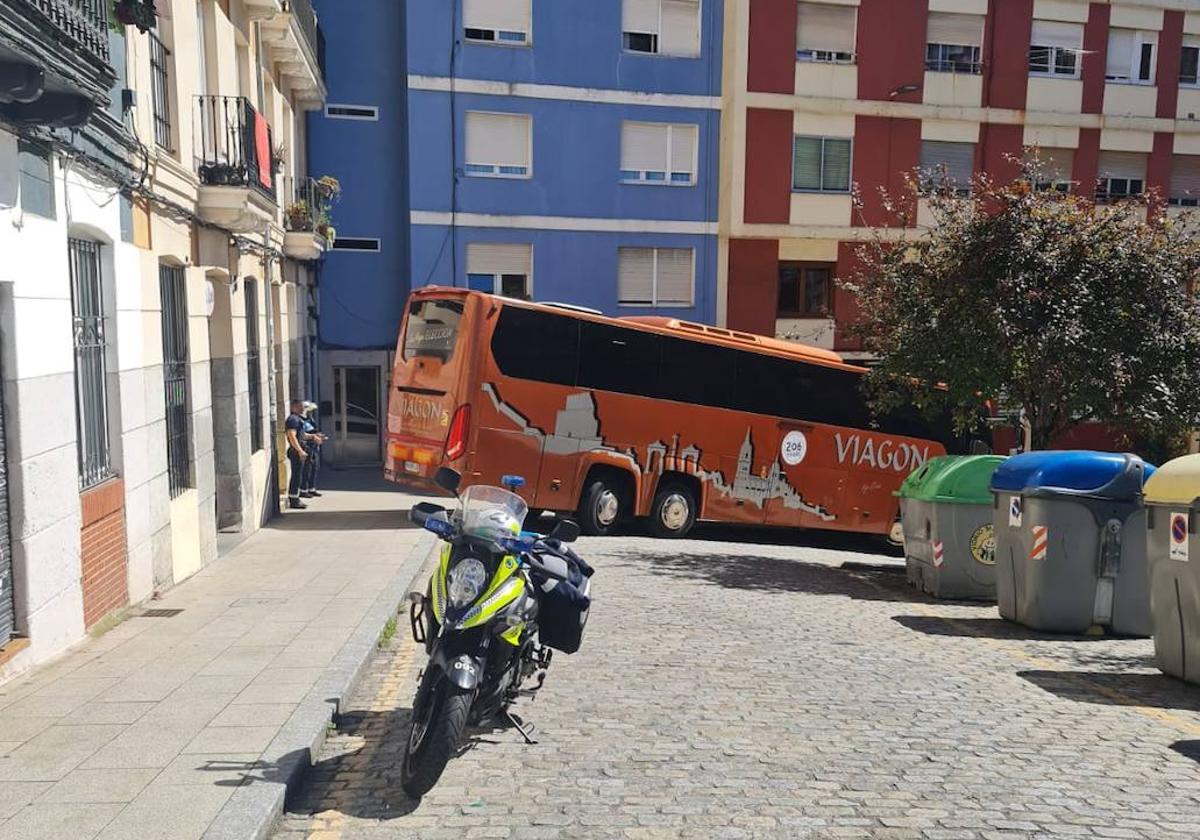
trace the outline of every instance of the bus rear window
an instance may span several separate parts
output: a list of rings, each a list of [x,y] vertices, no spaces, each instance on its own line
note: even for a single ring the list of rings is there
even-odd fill
[[[463,301],[451,300],[422,299],[410,303],[402,355],[406,361],[415,357],[433,357],[445,362],[450,360],[454,352],[464,307]]]

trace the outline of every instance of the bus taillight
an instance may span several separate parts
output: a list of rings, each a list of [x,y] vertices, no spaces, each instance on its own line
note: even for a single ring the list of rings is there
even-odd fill
[[[464,454],[467,444],[467,439],[470,417],[470,410],[469,405],[462,405],[455,412],[446,441],[445,450],[445,456],[447,460],[455,460]]]

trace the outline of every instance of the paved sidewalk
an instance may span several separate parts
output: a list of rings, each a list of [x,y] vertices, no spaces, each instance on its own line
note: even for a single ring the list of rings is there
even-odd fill
[[[239,838],[263,837],[281,808],[286,785],[294,782],[324,738],[335,706],[350,693],[371,656],[381,631],[424,563],[433,540],[407,523],[406,511],[414,500],[364,473],[329,474],[332,481],[370,489],[331,491],[305,511],[289,514],[230,550],[224,557],[146,608],[170,612],[158,618],[139,614],[40,670],[0,686],[0,840],[35,838]]]

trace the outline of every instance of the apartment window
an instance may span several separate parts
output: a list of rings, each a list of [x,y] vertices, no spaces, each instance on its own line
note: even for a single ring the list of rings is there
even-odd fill
[[[51,158],[48,150],[40,146],[21,140],[18,144],[18,154],[20,197],[20,206],[24,212],[50,219],[55,219],[55,200]]]
[[[657,124],[626,121],[622,124],[620,174],[621,180],[625,183],[691,185],[696,182],[696,171],[698,126],[681,124]]]
[[[779,266],[778,317],[813,318],[827,318],[832,310],[833,274],[834,265],[825,263],[781,262]]]
[[[838,6],[812,2],[799,2],[797,8],[796,56],[798,61],[833,63],[850,63],[854,61],[855,32],[856,28],[856,8],[852,6]]]
[[[1179,83],[1185,85],[1194,86],[1200,83],[1200,41],[1188,40],[1182,46],[1181,57],[1180,74]]]
[[[69,238],[68,243],[74,334],[76,403],[77,447],[80,486],[84,489],[97,485],[113,475],[110,457],[107,394],[107,343],[100,261],[101,243],[79,238]]]
[[[1140,153],[1101,151],[1099,159],[1096,201],[1102,203],[1110,203],[1126,198],[1143,195],[1145,186],[1146,155]]]
[[[163,351],[168,472],[170,495],[175,498],[192,486],[189,439],[190,433],[188,362],[188,321],[185,276],[183,267],[160,265],[161,324]]]
[[[263,450],[263,423],[261,389],[261,369],[260,365],[258,288],[256,280],[247,278],[243,285],[245,300],[245,320],[247,351],[248,399],[249,407],[250,437],[253,451]]]
[[[1032,26],[1031,44],[1029,58],[1029,70],[1031,74],[1059,77],[1079,78],[1079,64],[1078,57],[1082,48],[1083,24],[1054,21],[1034,20]]]
[[[531,143],[531,116],[522,114],[495,113],[469,111],[466,115],[466,149],[465,172],[470,176],[525,178],[530,175]]]
[[[659,248],[621,247],[618,251],[618,296],[620,305],[662,308],[689,307],[693,305],[694,265],[694,250],[689,248]]]
[[[463,14],[464,36],[468,41],[513,45],[526,45],[530,43],[531,0],[463,0]]]
[[[920,167],[922,171],[922,180],[927,189],[941,187],[943,175],[946,182],[953,191],[960,194],[969,193],[971,180],[974,168],[975,143],[922,140]]]
[[[1170,179],[1168,203],[1173,206],[1194,207],[1200,206],[1200,155],[1175,155],[1172,164],[1172,170]]]
[[[169,70],[170,52],[154,31],[147,33],[150,45],[150,51],[154,132],[157,145],[167,151],[173,151],[170,106],[170,81]]]
[[[1106,79],[1109,81],[1140,84],[1153,84],[1155,72],[1155,54],[1157,43],[1157,32],[1148,32],[1129,29],[1114,28],[1109,30],[1109,39],[1106,63]]]
[[[1064,148],[1052,148],[1039,150],[1040,167],[1034,187],[1039,190],[1052,190],[1062,193],[1068,193],[1072,185],[1071,179],[1073,168],[1073,150]]]
[[[926,69],[935,72],[978,74],[981,70],[981,49],[983,29],[983,18],[977,15],[929,12],[927,26]]]
[[[798,191],[835,192],[848,192],[850,188],[851,150],[851,139],[795,136],[794,140],[793,157],[793,176],[792,189]]]
[[[700,53],[700,0],[622,0],[622,38],[623,48],[628,51],[679,57],[698,57]]]
[[[468,285],[472,290],[519,299],[529,299],[531,292],[532,246],[528,244],[486,243],[469,243],[467,247],[467,259]]]

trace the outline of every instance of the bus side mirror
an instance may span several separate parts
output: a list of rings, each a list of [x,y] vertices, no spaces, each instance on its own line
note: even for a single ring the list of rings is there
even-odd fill
[[[442,466],[438,469],[434,476],[434,483],[439,487],[453,494],[457,494],[458,488],[461,482],[461,474],[451,468]]]
[[[578,524],[572,520],[566,519],[562,519],[556,523],[549,536],[551,538],[556,539],[564,543],[574,542],[580,535],[580,528]]]

